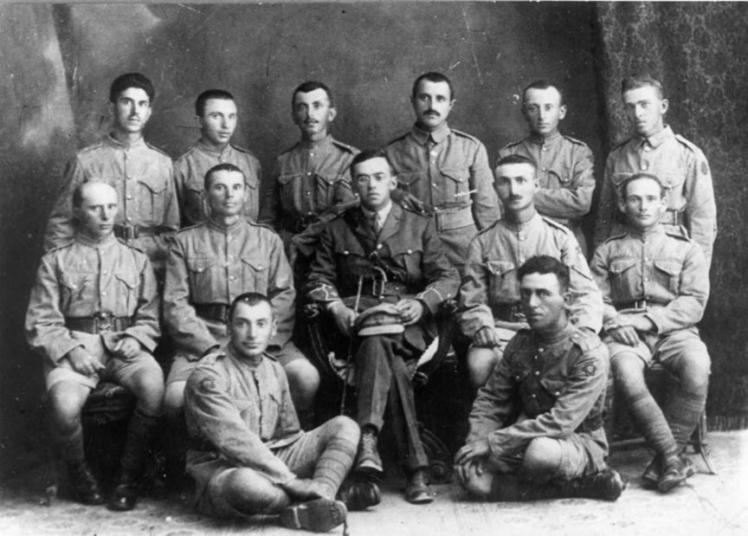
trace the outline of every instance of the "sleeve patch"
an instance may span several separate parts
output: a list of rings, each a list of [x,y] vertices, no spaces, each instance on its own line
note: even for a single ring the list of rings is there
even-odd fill
[[[215,383],[213,379],[206,378],[202,380],[201,380],[199,388],[200,392],[204,393],[208,393],[214,391],[215,389]]]
[[[585,376],[590,377],[594,376],[596,372],[596,366],[593,364],[589,364],[584,366],[582,370],[585,375]]]
[[[701,164],[701,173],[704,175],[708,175],[709,173],[709,171],[707,163],[704,161],[702,161]]]

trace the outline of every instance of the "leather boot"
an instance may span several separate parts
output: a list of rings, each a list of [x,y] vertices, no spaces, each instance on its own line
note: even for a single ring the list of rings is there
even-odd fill
[[[434,495],[428,483],[426,472],[424,469],[418,469],[412,473],[408,481],[405,491],[405,497],[407,501],[413,504],[426,504],[432,502],[434,499]]]
[[[662,493],[667,493],[682,483],[694,473],[692,464],[679,454],[673,454],[663,458],[662,465],[662,470],[657,483],[657,489]]]
[[[89,505],[99,505],[104,503],[104,499],[102,495],[96,480],[85,461],[66,462],[68,476],[74,499],[78,502]]]
[[[610,501],[616,501],[626,487],[626,483],[618,472],[609,468],[594,474],[566,481],[563,481],[555,484],[559,489],[560,497],[570,497],[600,499]]]
[[[382,461],[377,446],[377,434],[375,430],[370,427],[365,427],[360,439],[360,447],[356,469],[357,471],[367,473],[383,473],[383,468]]]
[[[381,494],[378,485],[372,480],[363,478],[359,478],[348,482],[340,489],[337,495],[337,499],[345,503],[348,511],[360,511],[379,504],[381,500]]]
[[[129,423],[125,446],[121,461],[120,473],[112,496],[107,506],[110,510],[121,511],[128,511],[134,508],[137,498],[139,482],[146,458],[150,450],[150,445],[159,425],[159,418],[146,415],[136,409]]]

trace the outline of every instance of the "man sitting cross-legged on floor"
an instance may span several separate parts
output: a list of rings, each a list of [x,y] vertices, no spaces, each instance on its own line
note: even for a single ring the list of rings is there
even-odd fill
[[[339,416],[308,432],[301,431],[284,369],[266,350],[276,331],[277,322],[269,298],[257,293],[244,293],[231,303],[228,327],[230,340],[217,351],[203,358],[189,377],[185,391],[185,415],[191,438],[187,458],[187,471],[196,481],[196,507],[201,513],[221,517],[238,517],[256,514],[279,514],[282,526],[317,531],[326,531],[344,522],[346,515],[346,505],[334,499],[340,485],[352,466],[359,439],[359,426],[347,417]]]
[[[594,333],[570,325],[566,310],[569,300],[569,267],[551,256],[537,256],[528,260],[519,270],[521,304],[531,329],[521,329],[508,343],[502,360],[497,364],[485,385],[480,388],[469,418],[470,429],[466,444],[456,454],[455,462],[458,480],[472,497],[485,500],[528,500],[561,497],[583,497],[616,500],[625,486],[619,474],[606,466],[608,448],[602,418],[608,371],[607,348]]]

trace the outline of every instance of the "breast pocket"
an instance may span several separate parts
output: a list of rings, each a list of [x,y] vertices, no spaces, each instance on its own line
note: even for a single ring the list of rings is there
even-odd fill
[[[655,277],[660,285],[674,295],[678,294],[680,283],[680,276],[682,269],[682,263],[677,260],[671,259],[658,259],[654,261],[655,273]]]
[[[152,224],[158,224],[163,222],[164,216],[165,199],[167,186],[165,181],[151,178],[138,179],[138,188],[137,201],[140,217]]]
[[[304,174],[281,174],[278,179],[280,201],[284,211],[298,214],[302,214],[308,212],[308,208],[312,194],[311,190],[304,189]]]
[[[185,197],[184,208],[187,213],[186,215],[191,223],[196,223],[203,220],[207,213],[207,206],[202,185],[196,184],[188,184],[185,188]]]
[[[118,309],[111,311],[118,316],[132,316],[138,304],[139,275],[130,273],[116,273],[114,276],[116,303],[115,301],[114,308]]]
[[[315,194],[314,203],[312,210],[317,213],[329,207],[333,204],[335,192],[335,186],[337,178],[338,177],[319,174],[314,175],[315,183]]]
[[[231,400],[232,404],[238,412],[241,418],[248,426],[250,430],[259,430],[260,426],[259,417],[258,413],[255,409],[251,400],[244,398],[232,398]]]
[[[261,427],[261,437],[266,440],[274,437],[276,431],[276,427],[280,424],[279,416],[282,402],[276,393],[268,393],[262,402],[263,407]]]
[[[392,247],[392,255],[397,264],[403,269],[403,281],[421,281],[421,275],[422,247],[418,246],[412,247],[402,247],[398,248]]]
[[[214,271],[216,270],[216,260],[208,257],[198,257],[189,259],[187,264],[189,273],[191,301],[194,303],[210,303],[215,301],[217,295],[214,291],[217,275]]]
[[[562,395],[566,384],[566,380],[559,378],[545,377],[540,379],[540,383],[544,389],[545,393],[554,401]]]
[[[420,181],[423,175],[419,172],[400,172],[397,176],[398,187],[405,191],[414,195],[420,198],[418,190]]]
[[[516,274],[516,267],[514,263],[506,261],[494,260],[486,260],[486,266],[489,276],[489,286],[488,291],[490,303],[507,302],[507,296],[513,299],[518,298],[518,294]]]
[[[549,169],[545,175],[546,177],[546,185],[541,184],[541,187],[550,188],[569,188],[571,185],[571,174],[566,170],[558,168],[554,169]]]
[[[445,168],[440,170],[442,177],[443,192],[442,203],[449,205],[458,205],[463,206],[469,204],[469,176],[469,171],[465,169],[449,168]]]
[[[609,278],[612,296],[613,301],[628,301],[636,297],[637,292],[636,270],[634,269],[637,261],[633,258],[621,258],[612,260],[609,270]]]
[[[94,306],[91,290],[91,284],[96,276],[90,273],[74,271],[67,271],[62,273],[59,279],[60,283],[60,292],[61,308],[63,313],[70,316],[79,316],[91,314]],[[88,309],[81,312],[83,308]]]
[[[268,260],[249,255],[244,255],[241,260],[242,262],[242,292],[255,292],[267,294],[268,288]]]
[[[668,208],[673,209],[681,209],[686,203],[684,195],[685,170],[677,170],[673,171],[661,172],[659,177],[665,188]]]

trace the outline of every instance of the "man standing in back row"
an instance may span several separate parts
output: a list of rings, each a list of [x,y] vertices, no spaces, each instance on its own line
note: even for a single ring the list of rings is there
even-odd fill
[[[91,181],[101,181],[109,184],[117,190],[119,205],[113,232],[117,237],[144,251],[151,261],[158,277],[162,276],[168,248],[165,237],[179,228],[179,207],[174,185],[172,162],[168,156],[144,141],[143,131],[151,115],[155,90],[150,80],[140,73],[126,73],[116,78],[110,86],[110,97],[113,119],[112,132],[100,142],[81,150],[67,166],[63,187],[50,216],[45,235],[45,250],[72,242],[73,232],[72,218],[73,212],[72,193],[79,184]]]
[[[528,85],[523,92],[522,111],[531,134],[522,140],[507,145],[499,151],[499,159],[512,154],[520,154],[532,160],[536,164],[538,185],[534,197],[535,207],[540,214],[569,227],[574,233],[584,254],[587,255],[586,241],[581,227],[582,219],[590,210],[595,184],[593,173],[593,154],[585,143],[560,133],[559,124],[566,116],[567,109],[560,88],[544,80],[538,80]]]
[[[398,187],[428,215],[433,215],[437,231],[444,244],[448,260],[461,272],[469,242],[478,231],[486,228],[501,216],[496,195],[492,187],[492,175],[484,145],[474,137],[448,127],[447,119],[455,103],[455,97],[451,80],[441,73],[429,72],[418,77],[413,86],[411,101],[416,117],[416,123],[409,132],[389,143],[384,150],[397,175]]]
[[[608,156],[599,204],[595,238],[595,246],[599,245],[607,238],[624,231],[626,224],[622,214],[617,208],[622,201],[620,187],[626,179],[638,173],[649,173],[659,178],[665,188],[667,208],[660,222],[671,230],[676,231],[682,226],[688,231],[688,235],[702,248],[708,266],[710,266],[714,241],[717,233],[716,208],[711,174],[707,160],[699,148],[681,136],[674,134],[671,128],[664,123],[664,117],[669,107],[669,100],[664,98],[662,83],[647,75],[626,77],[622,83],[622,96],[626,113],[635,130],[635,135],[614,149]]]
[[[197,98],[195,104],[195,111],[200,127],[201,138],[188,151],[174,162],[176,187],[179,197],[183,227],[199,223],[209,217],[206,213],[207,206],[204,190],[204,180],[206,172],[211,168],[222,163],[229,163],[238,167],[245,176],[246,194],[242,215],[257,222],[259,207],[259,192],[261,176],[260,162],[251,152],[230,143],[237,125],[237,106],[233,95],[227,91],[219,89],[211,89],[201,93]]]

